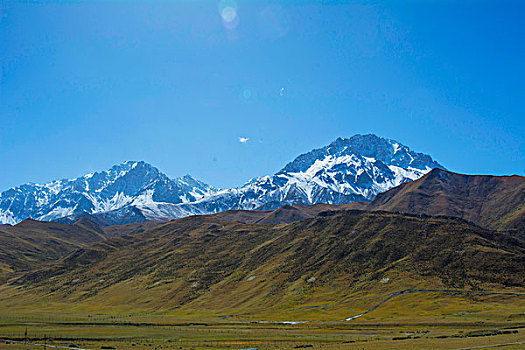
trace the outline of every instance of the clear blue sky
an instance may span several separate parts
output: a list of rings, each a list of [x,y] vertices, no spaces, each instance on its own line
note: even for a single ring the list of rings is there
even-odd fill
[[[314,1],[179,1],[0,1],[0,191],[27,182],[43,183],[55,179],[74,177],[106,169],[125,160],[146,160],[173,178],[188,173],[213,185],[224,187],[236,186],[253,177],[276,172],[297,155],[325,145],[340,136],[345,138],[357,133],[373,133],[398,140],[415,150],[428,153],[452,171],[475,174],[524,174],[525,96],[525,1],[336,1],[329,5]],[[246,143],[239,142],[240,137],[250,138]]]

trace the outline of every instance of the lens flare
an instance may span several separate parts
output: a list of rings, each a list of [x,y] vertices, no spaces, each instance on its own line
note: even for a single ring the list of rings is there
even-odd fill
[[[238,10],[236,2],[232,0],[223,0],[219,2],[218,9],[224,25],[226,29],[233,29],[238,26],[239,21]]]
[[[224,21],[228,22],[232,22],[235,18],[237,16],[236,11],[234,8],[230,7],[226,7],[221,11],[221,15]]]

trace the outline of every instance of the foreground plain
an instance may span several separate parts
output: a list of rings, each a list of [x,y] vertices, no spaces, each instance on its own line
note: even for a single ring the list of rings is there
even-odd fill
[[[506,349],[523,349],[525,340],[525,295],[498,294],[488,295],[464,293],[423,292],[402,294],[388,300],[375,309],[361,317],[348,321],[336,320],[343,315],[349,316],[364,311],[386,299],[382,296],[371,296],[346,300],[339,303],[279,310],[248,315],[215,315],[204,312],[181,312],[176,310],[145,313],[88,313],[94,305],[80,304],[69,310],[65,304],[43,305],[35,304],[31,307],[14,312],[10,309],[0,308],[0,349],[42,349],[42,344],[89,349],[244,349],[250,348],[269,349],[318,348],[339,349],[464,349],[485,346],[500,346]],[[28,342],[41,345],[20,344],[12,341],[25,342],[24,333],[27,328]],[[284,320],[312,320],[305,323],[289,324]]]

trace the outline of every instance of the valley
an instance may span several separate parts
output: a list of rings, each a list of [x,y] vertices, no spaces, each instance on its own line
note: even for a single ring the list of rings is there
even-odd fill
[[[258,321],[266,317],[293,318],[296,311],[284,310],[276,315],[248,315],[225,318],[202,314],[194,315],[176,315],[168,313],[127,314],[123,313],[103,314],[99,313],[55,311],[28,311],[7,316],[2,312],[2,338],[1,348],[12,349],[39,348],[21,344],[25,341],[24,331],[28,329],[28,342],[33,343],[87,349],[213,349],[245,349],[249,348],[268,349],[318,348],[337,349],[460,349],[507,344],[504,349],[521,349],[524,341],[525,321],[523,315],[516,314],[516,308],[523,310],[523,298],[478,296],[473,298],[460,295],[449,296],[434,292],[427,296],[405,295],[378,309],[366,319],[347,321],[312,321],[307,323],[285,324],[275,321]],[[354,300],[347,303],[346,310],[358,309],[369,302]],[[327,305],[317,312],[325,316],[338,312]],[[438,302],[448,306],[436,312],[435,307]]]
[[[54,348],[83,349],[281,349],[319,348],[336,349],[471,349],[497,347],[523,349],[525,338],[525,248],[524,225],[525,182],[523,176],[484,176],[453,173],[433,162],[429,156],[418,154],[392,140],[361,134],[351,139],[337,139],[330,146],[301,155],[274,176],[258,178],[237,189],[219,190],[187,176],[172,180],[144,162],[128,162],[104,172],[32,189],[47,198],[34,201],[19,189],[2,193],[10,208],[21,200],[34,204],[40,220],[29,217],[16,223],[0,225],[0,349]],[[72,214],[42,221],[62,211],[43,212],[59,203],[76,203]],[[89,207],[111,198],[102,211]],[[39,205],[52,199],[59,201],[49,207]],[[95,185],[96,198],[86,190]]]
[[[505,348],[520,348],[525,328],[524,243],[508,234],[484,229],[451,217],[425,217],[403,214],[350,210],[333,205],[309,218],[288,223],[290,216],[282,212],[304,212],[304,208],[285,207],[272,212],[231,212],[185,218],[149,227],[78,249],[51,264],[45,263],[30,271],[11,274],[8,282],[0,286],[0,336],[6,349],[21,349],[26,327],[31,343],[90,349],[108,348],[125,349],[286,349],[306,347],[337,349],[388,349],[393,347],[431,349],[462,349],[493,344],[508,344]],[[269,218],[284,220],[271,224],[248,223]]]
[[[480,349],[525,350],[525,87],[525,1],[367,1],[113,0],[0,0],[0,350],[476,350]]]

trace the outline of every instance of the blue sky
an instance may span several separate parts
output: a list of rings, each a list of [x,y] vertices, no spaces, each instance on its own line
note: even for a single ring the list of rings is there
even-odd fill
[[[357,133],[373,133],[397,140],[417,151],[428,153],[450,170],[473,174],[524,174],[525,32],[524,1],[335,1],[328,5],[318,1],[23,1],[2,1],[0,7],[0,191],[27,182],[43,183],[55,179],[74,177],[108,168],[125,160],[146,160],[173,178],[188,173],[213,185],[223,187],[237,186],[253,177],[276,172],[299,154],[326,145],[338,137],[349,137]]]

